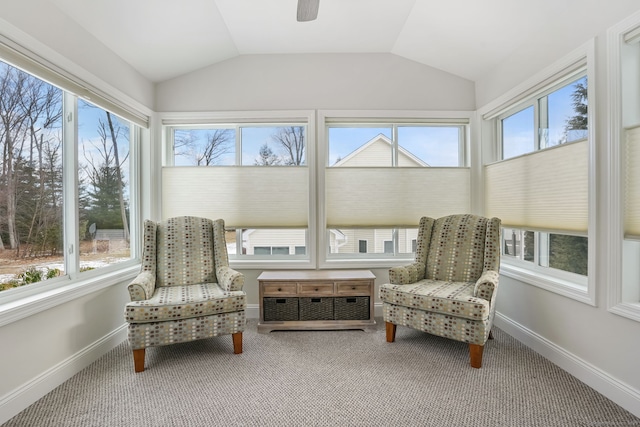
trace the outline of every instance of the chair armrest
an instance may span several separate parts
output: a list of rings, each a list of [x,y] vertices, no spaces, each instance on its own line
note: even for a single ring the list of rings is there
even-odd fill
[[[139,273],[128,286],[128,289],[131,301],[140,301],[149,299],[153,295],[155,288],[155,275],[148,271],[144,271]]]
[[[499,272],[492,270],[485,270],[480,277],[476,282],[474,289],[474,296],[490,301],[491,301],[494,293],[498,286],[499,276]]]
[[[223,290],[228,291],[241,291],[243,287],[244,283],[244,275],[241,273],[227,266],[222,266],[217,268],[216,273],[217,279],[219,284]]]
[[[393,267],[389,269],[389,280],[391,284],[403,285],[416,282],[425,278],[425,271],[426,267],[424,263],[420,262],[416,262],[409,265],[403,266]]]

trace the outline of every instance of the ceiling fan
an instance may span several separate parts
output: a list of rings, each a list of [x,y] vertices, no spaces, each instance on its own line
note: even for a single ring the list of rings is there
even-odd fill
[[[298,0],[297,11],[297,22],[304,22],[316,20],[319,6],[319,0]]]

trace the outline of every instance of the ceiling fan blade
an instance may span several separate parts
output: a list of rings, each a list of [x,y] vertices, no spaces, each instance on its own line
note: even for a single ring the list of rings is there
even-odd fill
[[[317,17],[319,6],[319,0],[298,0],[297,13],[297,22],[303,22],[315,20]]]

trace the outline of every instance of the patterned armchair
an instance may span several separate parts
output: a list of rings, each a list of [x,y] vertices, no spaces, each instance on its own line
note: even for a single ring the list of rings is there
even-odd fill
[[[243,290],[244,276],[228,266],[228,257],[225,238],[224,221],[186,216],[173,218],[157,223],[147,220],[144,224],[144,249],[141,272],[128,286],[131,301],[126,305],[125,318],[128,323],[128,339],[133,352],[135,372],[144,372],[145,348],[185,342],[228,334],[232,335],[235,355],[242,353],[242,334],[246,324],[245,310],[246,304],[246,294]]]
[[[481,368],[484,344],[490,336],[495,310],[495,300],[498,288],[500,253],[499,239],[500,219],[465,214],[448,216],[436,219],[421,217],[419,228],[415,262],[409,266],[391,268],[389,272],[390,284],[381,284],[380,297],[383,303],[383,315],[386,326],[386,342],[394,342],[397,324],[469,344],[471,367]]]

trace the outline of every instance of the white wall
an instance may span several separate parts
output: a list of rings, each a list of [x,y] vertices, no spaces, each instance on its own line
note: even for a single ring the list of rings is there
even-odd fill
[[[180,111],[284,110],[289,109],[367,109],[390,110],[464,110],[471,111],[475,109],[474,83],[470,81],[392,54],[376,53],[372,54],[329,54],[251,55],[240,56],[186,75],[156,85],[156,112]]]
[[[547,65],[558,60],[568,53],[588,40],[604,33],[610,27],[640,9],[640,5],[637,0],[616,0],[614,7],[604,8],[597,13],[593,14],[593,6],[600,0],[587,0],[580,9],[571,11],[572,18],[563,23],[562,27],[551,26],[544,22],[540,22],[540,31],[538,37],[514,51],[506,53],[504,62],[498,67],[493,69],[480,79],[476,80],[476,95],[478,108],[482,107],[525,80]],[[565,3],[558,1],[557,8],[566,8]],[[567,10],[559,10],[560,13],[566,14]]]
[[[590,108],[596,108],[596,121],[589,126],[596,126],[596,141],[597,223],[596,271],[590,273],[595,277],[596,295],[596,307],[588,305],[505,276],[501,276],[497,307],[496,325],[525,343],[636,415],[640,417],[640,370],[638,364],[640,349],[640,323],[611,313],[607,309],[607,288],[612,285],[608,279],[608,251],[605,243],[608,232],[607,211],[610,204],[606,190],[607,153],[609,129],[607,105],[608,89],[606,32],[602,31],[595,39],[596,78],[588,83],[596,86],[596,99],[593,104],[590,98]],[[584,39],[573,46],[563,42],[544,55],[534,52],[520,51],[491,73],[492,77],[477,83],[477,96],[480,101],[496,100],[520,83],[529,79],[564,55],[572,51],[588,40]],[[479,110],[487,104],[481,104]]]
[[[101,89],[107,89],[104,83],[119,90],[123,94],[147,108],[152,108],[154,101],[154,86],[128,64],[67,16],[49,0],[0,0],[0,33],[43,57],[78,77]]]
[[[0,342],[2,346],[0,369],[0,424],[6,421],[30,404],[87,366],[126,338],[126,329],[124,321],[124,306],[129,300],[125,282],[84,296],[0,327]],[[133,375],[133,360],[131,367]]]

